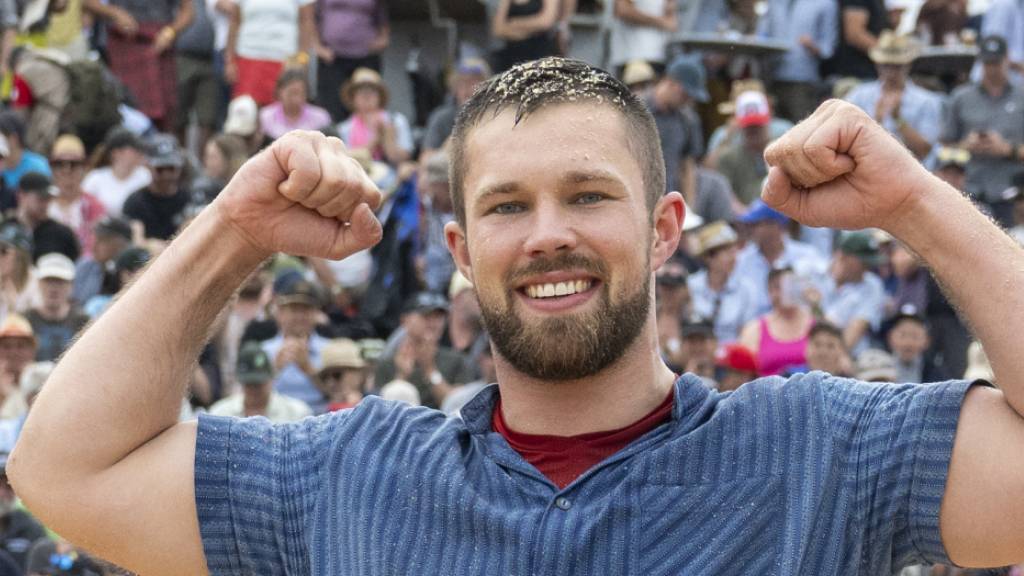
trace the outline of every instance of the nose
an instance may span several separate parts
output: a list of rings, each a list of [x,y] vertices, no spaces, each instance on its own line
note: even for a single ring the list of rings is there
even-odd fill
[[[552,256],[562,252],[572,251],[577,245],[577,237],[572,220],[557,200],[546,200],[539,203],[535,206],[528,224],[529,228],[523,247],[524,251],[534,257]]]

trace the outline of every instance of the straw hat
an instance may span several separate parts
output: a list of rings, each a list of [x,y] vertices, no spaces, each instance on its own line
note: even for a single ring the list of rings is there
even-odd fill
[[[359,88],[364,87],[371,87],[376,88],[380,96],[380,108],[386,108],[388,100],[389,94],[388,90],[380,74],[374,70],[369,68],[362,67],[356,69],[350,78],[343,86],[341,90],[341,95],[342,101],[348,109],[354,108],[352,104],[355,91]]]
[[[652,66],[647,62],[643,60],[634,60],[627,63],[624,67],[622,81],[627,87],[646,82],[651,82],[655,80],[657,76]]]
[[[877,64],[890,65],[907,65],[914,61],[920,53],[920,48],[917,42],[913,37],[905,35],[898,35],[890,30],[885,30],[881,34],[876,45],[869,53],[871,60]]]

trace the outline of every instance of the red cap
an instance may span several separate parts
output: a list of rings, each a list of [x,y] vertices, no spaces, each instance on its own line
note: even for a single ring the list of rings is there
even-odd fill
[[[716,357],[716,364],[721,367],[741,372],[758,373],[757,360],[753,352],[748,348],[739,344],[734,343],[732,344],[727,344],[717,350]]]
[[[767,98],[763,93],[756,91],[746,91],[737,96],[735,103],[735,116],[737,125],[742,128],[750,126],[761,126],[769,124],[771,120],[771,116],[770,109]]]

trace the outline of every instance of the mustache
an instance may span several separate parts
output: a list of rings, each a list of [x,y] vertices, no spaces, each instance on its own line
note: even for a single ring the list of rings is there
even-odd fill
[[[602,280],[607,277],[607,270],[605,264],[576,253],[564,253],[551,258],[533,260],[529,264],[513,270],[506,275],[506,284],[514,284],[529,276],[571,269],[584,271]]]

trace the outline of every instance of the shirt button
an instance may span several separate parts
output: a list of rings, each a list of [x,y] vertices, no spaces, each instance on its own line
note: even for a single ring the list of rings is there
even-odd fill
[[[571,501],[564,497],[560,497],[555,500],[555,504],[560,510],[566,511],[570,509],[572,505]]]

